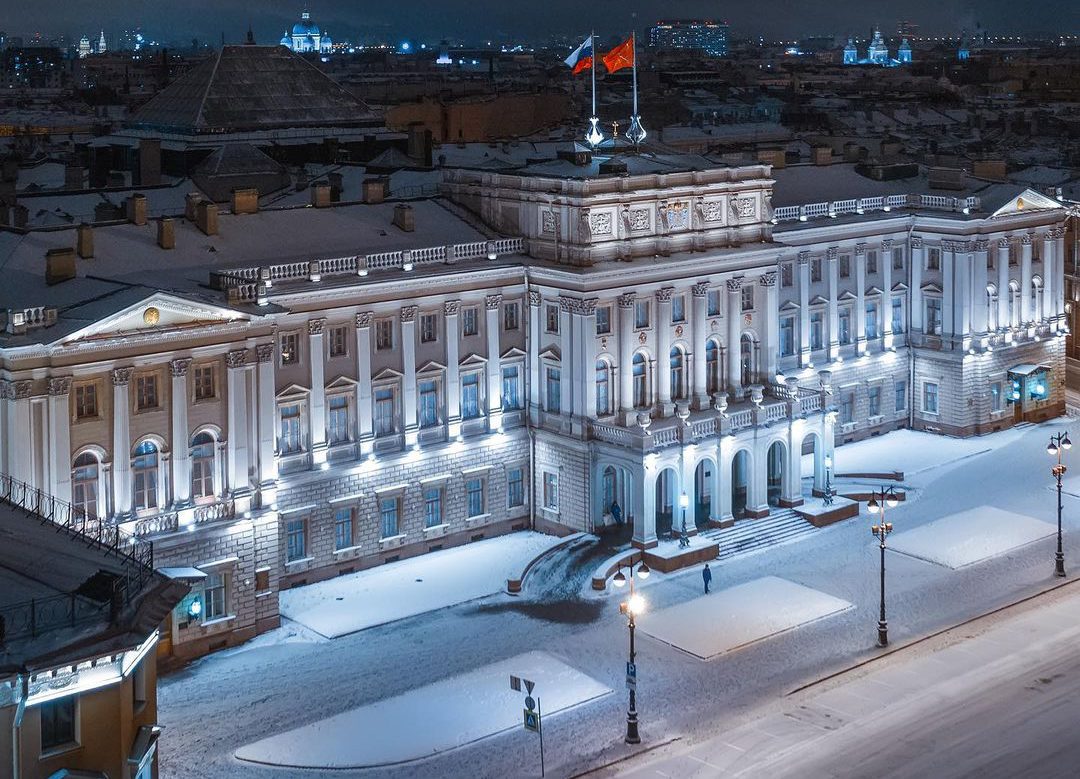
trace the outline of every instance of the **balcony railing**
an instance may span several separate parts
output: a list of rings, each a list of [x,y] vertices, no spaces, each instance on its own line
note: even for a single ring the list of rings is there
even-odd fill
[[[171,510],[152,516],[139,519],[134,522],[134,535],[140,538],[144,538],[176,532],[185,527],[234,518],[234,503],[230,500],[195,506],[191,508],[179,510]]]
[[[774,211],[773,219],[775,223],[837,217],[848,214],[861,214],[873,212],[885,212],[902,209],[917,210],[921,209],[968,213],[981,210],[981,200],[977,197],[955,197],[931,195],[906,194],[822,202],[795,206],[778,207]]]

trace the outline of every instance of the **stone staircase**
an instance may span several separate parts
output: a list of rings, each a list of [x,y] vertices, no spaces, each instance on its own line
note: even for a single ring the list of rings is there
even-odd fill
[[[723,560],[747,553],[767,548],[815,533],[818,529],[794,511],[790,509],[774,509],[767,518],[739,520],[730,528],[707,530],[700,534],[719,543],[719,560]]]

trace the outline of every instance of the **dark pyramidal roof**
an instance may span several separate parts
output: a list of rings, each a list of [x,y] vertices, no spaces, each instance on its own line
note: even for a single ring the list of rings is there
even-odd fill
[[[197,134],[265,130],[298,127],[354,126],[379,126],[382,119],[361,100],[355,97],[298,54],[280,46],[226,45],[207,61],[194,68],[153,98],[130,118],[129,126],[188,134]]]

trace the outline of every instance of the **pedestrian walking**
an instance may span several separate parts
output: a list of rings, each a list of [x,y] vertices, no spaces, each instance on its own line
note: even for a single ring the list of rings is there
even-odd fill
[[[617,501],[613,501],[610,507],[610,513],[617,527],[622,526],[623,522],[622,517],[622,510]]]
[[[712,574],[710,569],[708,563],[706,563],[703,570],[702,574],[704,585],[704,591],[707,595],[710,591],[710,585],[712,578]]]

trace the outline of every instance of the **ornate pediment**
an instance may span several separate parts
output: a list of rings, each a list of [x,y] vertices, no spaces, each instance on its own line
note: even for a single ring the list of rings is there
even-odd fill
[[[159,292],[123,309],[110,314],[71,334],[64,339],[64,343],[144,335],[249,321],[252,316],[231,309],[207,303],[196,302]]]
[[[1035,211],[1041,211],[1063,209],[1063,205],[1055,199],[1039,193],[1031,189],[1027,189],[1012,198],[990,215],[990,219],[1008,216],[1013,216]]]

